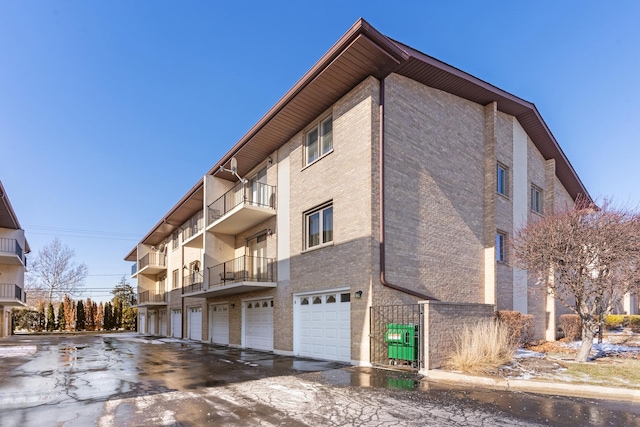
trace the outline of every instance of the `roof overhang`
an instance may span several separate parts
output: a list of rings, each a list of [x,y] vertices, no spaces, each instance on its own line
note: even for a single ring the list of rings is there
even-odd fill
[[[453,67],[383,35],[361,18],[328,51],[207,173],[231,181],[237,180],[231,173],[220,171],[220,166],[228,167],[231,158],[236,157],[238,164],[238,174],[242,177],[370,75],[381,80],[393,72],[415,80],[428,86],[448,92],[481,105],[497,102],[498,110],[516,117],[545,159],[556,158],[556,174],[574,200],[580,193],[589,197],[588,193],[534,105]],[[143,244],[154,245],[159,243],[169,234],[202,208],[203,179],[184,196],[142,240]],[[136,261],[136,247],[124,259],[130,261]]]
[[[1,181],[0,182],[0,228],[5,228],[9,229],[20,230],[21,226],[13,208],[10,202],[5,189]],[[28,243],[25,238],[25,252],[28,253],[30,252],[30,248]]]

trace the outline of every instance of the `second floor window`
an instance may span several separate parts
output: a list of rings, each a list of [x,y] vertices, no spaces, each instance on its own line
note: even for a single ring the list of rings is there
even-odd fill
[[[332,123],[332,117],[329,117],[321,122],[306,134],[305,141],[305,165],[311,164],[319,158],[331,152],[333,148]]]
[[[305,244],[305,249],[308,249],[324,245],[333,241],[333,209],[332,204],[326,204],[305,214],[305,229],[306,233]]]
[[[538,187],[532,184],[530,192],[530,210],[539,214],[543,214],[543,207],[542,190]]]

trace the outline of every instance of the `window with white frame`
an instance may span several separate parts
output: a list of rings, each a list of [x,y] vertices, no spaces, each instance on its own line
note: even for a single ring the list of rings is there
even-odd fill
[[[173,232],[172,237],[172,250],[174,250],[178,249],[179,245],[179,230],[178,232],[177,230]]]
[[[305,165],[308,165],[327,154],[333,150],[332,121],[332,117],[328,117],[321,122],[307,133],[305,139]]]
[[[179,271],[178,269],[174,269],[172,273],[172,289],[176,289],[179,288]]]
[[[506,262],[506,233],[497,230],[496,235],[495,249],[496,253],[496,262]]]
[[[333,207],[331,203],[329,203],[305,213],[305,249],[308,249],[321,246],[333,242]]]
[[[530,210],[539,214],[543,214],[543,205],[542,190],[538,187],[532,184],[530,192]]]
[[[505,196],[508,196],[508,171],[507,167],[500,163],[497,163],[496,186],[496,192]]]

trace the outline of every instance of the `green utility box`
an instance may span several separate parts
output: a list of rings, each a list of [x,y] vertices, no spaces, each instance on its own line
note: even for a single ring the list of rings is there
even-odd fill
[[[417,324],[399,324],[391,323],[387,325],[387,331],[385,335],[385,340],[388,345],[388,356],[390,360],[396,364],[403,362],[412,362],[412,364],[416,364],[418,360],[418,356],[419,328]]]

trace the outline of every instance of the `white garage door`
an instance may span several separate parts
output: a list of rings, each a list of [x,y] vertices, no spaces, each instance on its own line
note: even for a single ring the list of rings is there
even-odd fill
[[[146,317],[144,313],[142,313],[140,314],[139,325],[139,332],[144,334],[144,332],[145,334],[147,329],[146,326]]]
[[[181,310],[177,309],[173,309],[171,312],[171,328],[172,336],[178,338],[182,338],[182,314]]]
[[[347,362],[351,362],[350,297],[350,292],[329,292],[295,297],[294,318],[296,333],[294,344],[295,353],[300,356],[322,359]]]
[[[159,313],[159,334],[163,336],[167,336],[167,314],[166,310],[160,310]]]
[[[191,339],[201,341],[202,339],[202,312],[200,307],[190,307],[188,313],[188,338]]]
[[[273,351],[273,337],[274,333],[273,316],[273,299],[263,299],[265,300],[248,301],[244,303],[245,334],[244,347],[269,351]]]
[[[154,335],[156,334],[156,312],[154,311],[150,311],[149,314],[148,318],[149,326],[148,328],[149,334]]]
[[[215,343],[229,345],[229,308],[228,304],[209,305],[209,341]]]

